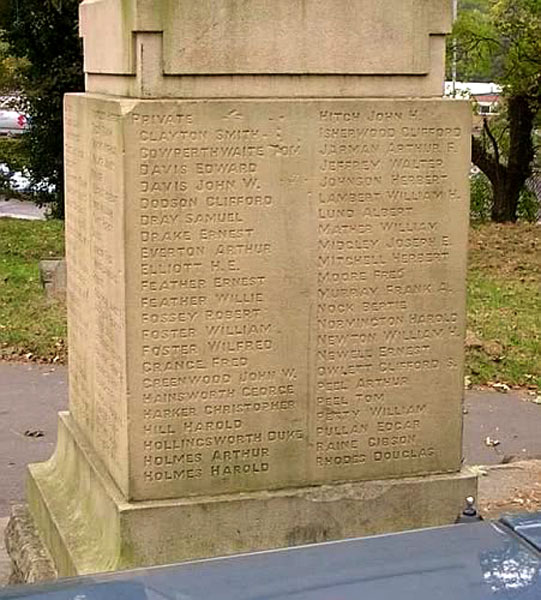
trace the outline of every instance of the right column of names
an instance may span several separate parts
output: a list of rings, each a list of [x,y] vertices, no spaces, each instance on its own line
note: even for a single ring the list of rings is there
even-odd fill
[[[467,232],[467,190],[464,180],[467,131],[447,102],[375,102],[335,103],[328,109],[319,107],[317,116],[317,173],[311,191],[317,216],[317,319],[314,388],[315,416],[312,430],[316,479],[339,480],[458,470],[460,466],[460,442],[466,236]]]

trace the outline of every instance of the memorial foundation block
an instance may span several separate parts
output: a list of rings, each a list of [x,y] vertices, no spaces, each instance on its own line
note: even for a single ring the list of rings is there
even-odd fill
[[[60,416],[58,448],[49,462],[29,466],[29,504],[38,528],[62,575],[149,565],[453,522],[466,496],[475,493],[476,477],[461,468],[465,286],[469,196],[470,104],[441,99],[444,39],[450,20],[449,1],[360,1],[356,11],[349,2],[277,1],[254,0],[250,12],[234,0],[215,2],[114,2],[82,2],[88,92],[65,97],[66,220],[70,367],[70,411]],[[375,39],[377,30],[395,40]]]

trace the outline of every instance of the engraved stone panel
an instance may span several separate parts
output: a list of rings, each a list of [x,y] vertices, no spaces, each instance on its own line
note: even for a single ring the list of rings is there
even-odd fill
[[[67,219],[99,219],[107,198],[114,230],[98,232],[104,242],[83,245],[93,270],[72,286],[92,295],[97,329],[78,327],[86,321],[72,318],[73,355],[91,362],[93,376],[85,389],[92,401],[80,402],[81,393],[71,397],[77,422],[95,419],[93,434],[113,438],[123,403],[127,401],[129,450],[127,495],[133,499],[155,499],[456,471],[460,468],[466,244],[468,210],[469,104],[427,100],[199,101],[125,101],[72,96],[67,105],[93,107],[83,147],[104,148],[103,119],[112,118],[110,131],[122,130],[123,165],[116,164],[114,181],[104,175],[101,188],[88,188],[96,176],[89,165],[73,175],[84,180],[86,209],[73,209]],[[98,393],[100,373],[92,347],[117,352],[110,335],[126,336],[126,392]],[[125,320],[99,324],[100,308],[108,299],[126,302]],[[105,243],[115,245],[117,266],[108,270],[89,256]],[[126,182],[122,224],[116,211],[124,173]],[[92,291],[104,273],[108,295]],[[101,438],[95,448],[107,458],[106,444]],[[74,367],[74,381],[85,368]]]

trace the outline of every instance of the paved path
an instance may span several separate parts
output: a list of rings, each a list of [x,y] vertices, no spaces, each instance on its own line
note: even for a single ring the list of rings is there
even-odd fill
[[[0,518],[9,514],[10,506],[24,499],[25,464],[46,460],[53,452],[56,438],[57,412],[67,407],[67,371],[65,367],[42,366],[29,364],[0,363]],[[466,464],[497,464],[510,461],[541,458],[541,406],[533,403],[514,393],[503,394],[495,391],[469,391],[466,395],[466,407],[464,437],[464,454]],[[500,443],[495,446],[486,446],[487,437]],[[34,431],[43,431],[43,437],[28,437]]]
[[[509,392],[504,394],[496,391],[468,391],[466,395],[464,429],[464,455],[466,464],[477,464],[490,465],[529,459],[541,459],[541,405],[532,402],[527,395]],[[487,444],[488,437],[491,441]]]
[[[35,204],[31,202],[28,202],[15,199],[7,199],[0,198],[0,217],[8,217],[27,220],[45,220],[45,208],[40,208]]]
[[[29,364],[0,363],[0,518],[9,514],[11,505],[20,501],[24,496],[24,480],[26,464],[46,459],[53,453],[56,439],[57,412],[64,409],[67,405],[66,369],[61,367],[40,366]],[[43,432],[43,437],[32,437],[31,434],[38,435]]]

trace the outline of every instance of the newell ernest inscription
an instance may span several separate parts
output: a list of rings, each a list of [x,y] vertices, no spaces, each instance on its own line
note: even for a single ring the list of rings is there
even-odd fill
[[[153,499],[459,470],[460,464],[463,304],[464,289],[467,185],[463,177],[469,137],[457,124],[466,106],[429,101],[340,101],[136,102],[124,116],[127,156],[127,224],[128,372],[130,475],[134,499]]]

